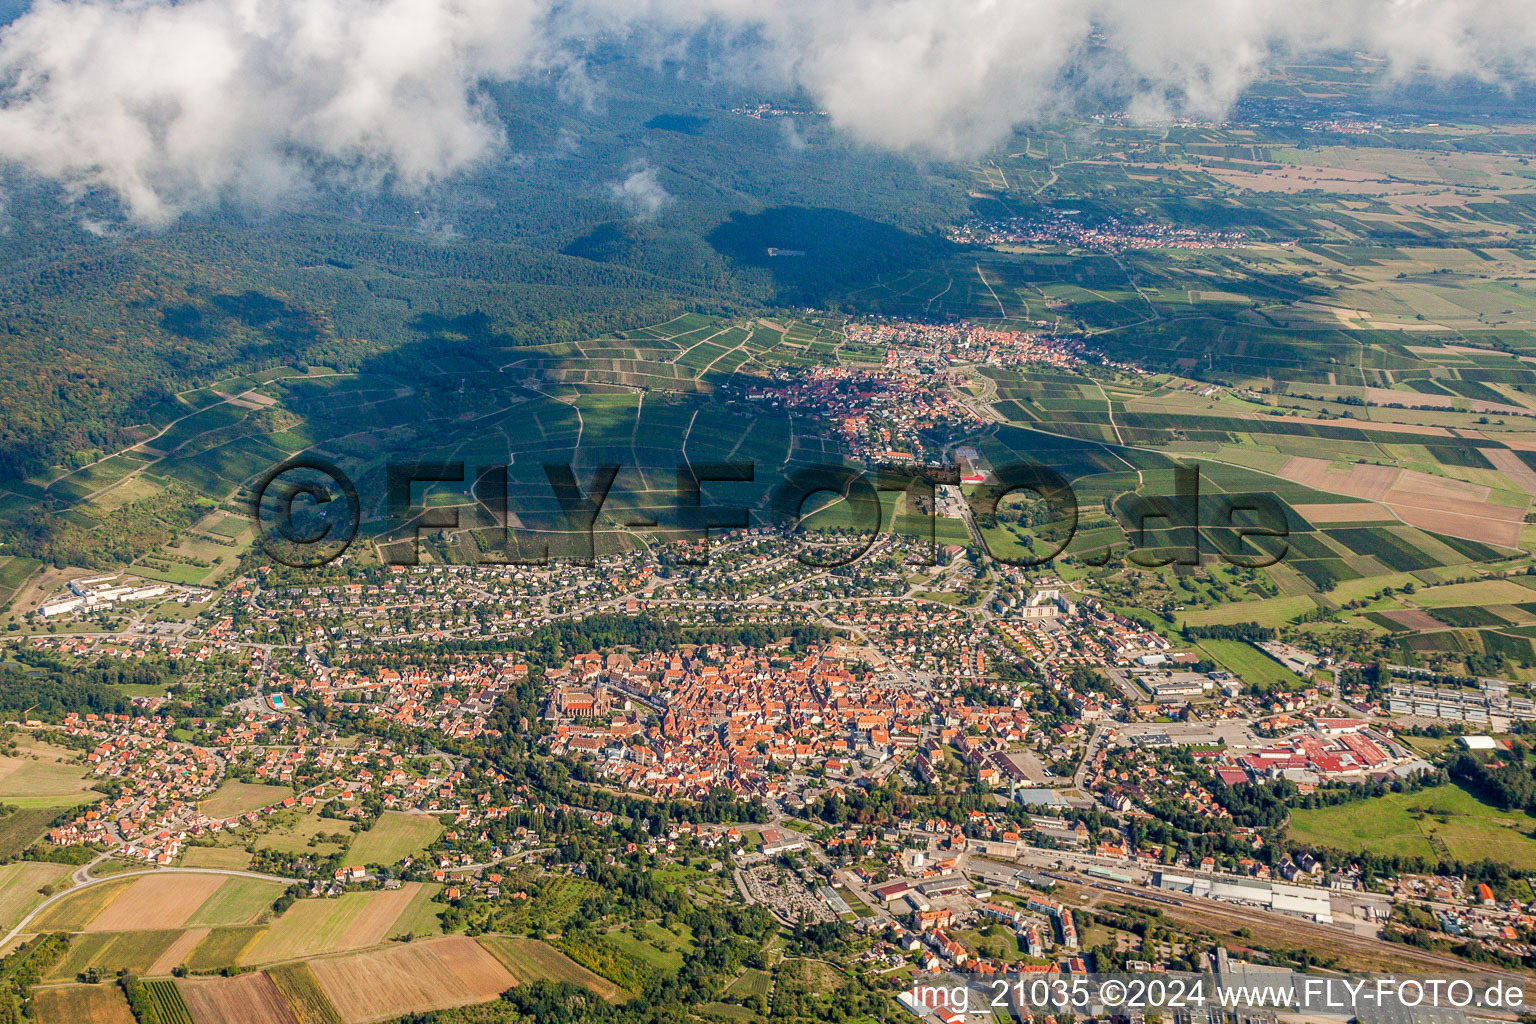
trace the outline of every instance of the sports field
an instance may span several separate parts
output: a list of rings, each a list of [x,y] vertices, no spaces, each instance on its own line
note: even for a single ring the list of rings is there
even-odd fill
[[[1457,785],[1445,784],[1406,794],[1392,794],[1372,800],[1293,812],[1288,832],[1292,840],[1333,849],[1422,857],[1428,859],[1446,858],[1468,862],[1491,859],[1522,870],[1536,870],[1536,840],[1527,835],[1536,825],[1536,820],[1521,812],[1502,812],[1480,801]]]

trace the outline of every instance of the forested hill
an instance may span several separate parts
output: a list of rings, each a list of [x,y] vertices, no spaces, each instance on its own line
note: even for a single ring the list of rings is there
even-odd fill
[[[966,200],[957,176],[845,145],[816,117],[787,132],[787,124],[731,112],[759,96],[684,88],[675,68],[649,72],[614,59],[602,63],[605,96],[597,113],[561,100],[542,85],[496,89],[510,144],[498,160],[420,194],[319,192],[297,210],[278,213],[232,208],[192,215],[159,234],[113,225],[111,208],[101,196],[68,205],[52,187],[8,176],[5,222],[0,238],[0,481],[37,480],[151,436],[165,423],[169,395],[238,373],[285,364],[351,369],[389,349],[432,337],[437,324],[470,322],[500,345],[557,341],[665,319],[685,310],[729,312],[806,294],[721,241],[756,237],[782,221],[802,245],[807,230],[835,233],[838,250],[810,263],[835,287],[839,273],[869,273],[892,248],[932,246],[932,227],[964,216]],[[654,212],[626,207],[613,188],[637,169],[650,169],[665,197]],[[728,227],[753,217],[747,235]]]

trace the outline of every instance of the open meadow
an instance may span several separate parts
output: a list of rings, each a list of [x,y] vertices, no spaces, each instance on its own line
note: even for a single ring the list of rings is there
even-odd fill
[[[279,803],[286,798],[294,796],[292,790],[286,787],[247,783],[236,781],[226,781],[215,792],[199,803],[198,810],[211,818],[226,819],[235,817],[246,812]]]
[[[1292,811],[1288,834],[1296,840],[1342,851],[1369,851],[1374,853],[1472,862],[1489,857],[1518,870],[1536,870],[1536,840],[1529,835],[1536,826],[1536,819],[1521,812],[1504,812],[1483,803],[1458,786],[1446,784],[1411,793],[1392,794],[1368,801],[1346,803],[1326,808]]]
[[[445,830],[437,818],[429,815],[385,811],[371,828],[357,836],[348,849],[346,856],[348,863],[361,865],[376,864],[392,866],[407,857],[418,857]]]

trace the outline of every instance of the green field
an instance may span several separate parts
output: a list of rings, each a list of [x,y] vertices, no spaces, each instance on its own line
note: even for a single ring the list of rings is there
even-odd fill
[[[181,861],[181,866],[190,867],[243,870],[249,866],[251,855],[242,849],[233,847],[204,846],[195,846],[187,849]]]
[[[414,897],[391,926],[390,938],[409,936],[418,937],[442,933],[441,913],[444,905],[434,901],[443,886],[436,884],[422,884]]]
[[[187,921],[187,927],[211,926],[216,927],[247,925],[270,909],[273,903],[283,892],[285,887],[279,883],[257,879],[232,877],[225,881],[194,913]]]
[[[322,817],[312,810],[300,812],[289,810],[268,816],[263,823],[265,831],[255,840],[258,850],[272,850],[284,853],[327,856],[344,848],[353,840],[352,823],[339,819]],[[339,843],[334,839],[344,837]]]
[[[19,861],[0,866],[0,931],[8,931],[30,910],[46,897],[38,890],[45,886],[60,887],[72,870],[68,865]]]
[[[1298,689],[1306,686],[1305,681],[1260,650],[1243,641],[1213,640],[1201,640],[1199,645],[1215,660],[1248,684],[1265,689]]]
[[[682,966],[684,955],[693,948],[691,935],[679,935],[656,924],[647,923],[640,928],[641,935],[636,935],[634,927],[614,929],[603,933],[603,941],[624,953],[656,968],[667,971],[675,971]]]
[[[186,960],[186,965],[189,970],[196,972],[214,971],[235,965],[240,962],[241,955],[266,929],[261,926],[214,928],[193,950]]]
[[[5,815],[0,815],[0,857],[16,856],[41,838],[60,812],[57,807],[34,807],[15,811]]]
[[[537,897],[516,904],[498,920],[498,928],[509,930],[521,928],[535,921],[542,927],[557,930],[563,928],[585,900],[599,892],[599,888],[592,882],[567,876],[559,876],[549,882]]]
[[[1520,812],[1502,812],[1480,801],[1458,786],[1446,784],[1407,794],[1392,794],[1376,799],[1317,809],[1292,811],[1288,834],[1293,840],[1326,848],[1469,862],[1489,859],[1523,870],[1536,870],[1536,840],[1527,835],[1536,825],[1536,819]]]
[[[299,900],[290,906],[244,954],[242,963],[259,964],[362,947],[382,940],[395,932],[396,923],[406,916],[418,918],[421,912],[416,906],[421,894],[419,889],[394,892],[380,890],[345,893],[336,898]]]
[[[235,781],[226,781],[211,795],[198,804],[199,812],[214,818],[225,819],[278,803],[294,794],[289,787],[254,784]]]
[[[182,935],[178,929],[161,931],[99,932],[77,935],[72,938],[68,954],[56,966],[50,977],[60,981],[73,979],[81,972],[94,966],[108,976],[122,969],[142,974]]]
[[[392,866],[407,857],[419,857],[424,851],[444,830],[437,818],[426,815],[386,811],[369,830],[357,836],[348,849],[346,857],[348,863],[360,865],[377,864]]]
[[[193,1024],[193,1019],[175,983],[167,980],[151,980],[142,983],[152,1005],[154,1006],[161,1024]]]
[[[760,996],[766,998],[771,988],[772,977],[768,972],[748,968],[726,988],[725,995],[733,997],[749,997]]]
[[[101,794],[91,791],[93,781],[86,766],[74,762],[75,752],[25,737],[18,741],[18,755],[0,757],[0,802],[25,809],[43,808],[57,811],[101,798]]]

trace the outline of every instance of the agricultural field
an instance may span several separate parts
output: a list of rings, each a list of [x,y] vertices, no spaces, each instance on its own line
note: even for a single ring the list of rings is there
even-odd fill
[[[348,893],[333,899],[304,899],[293,903],[243,955],[242,964],[258,964],[364,948],[385,941],[395,930],[397,921],[412,908],[422,887],[420,883],[409,883],[398,889]]]
[[[229,978],[207,979],[180,978],[176,985],[190,1013],[193,1024],[299,1024],[298,1019],[273,981],[265,973],[253,972]]]
[[[563,981],[588,989],[613,1003],[627,999],[629,994],[610,981],[577,964],[563,953],[541,941],[522,937],[502,935],[483,935],[477,940],[522,982],[538,980]]]
[[[752,998],[756,997],[767,998],[771,990],[772,982],[772,975],[766,971],[748,968],[725,989],[725,995],[734,998]]]
[[[186,957],[185,964],[191,971],[214,971],[240,963],[244,951],[254,943],[265,930],[262,926],[210,928],[206,935]]]
[[[341,1018],[307,963],[300,962],[272,968],[265,972],[278,989],[299,1024],[342,1024]]]
[[[186,867],[243,870],[250,865],[251,855],[242,849],[233,847],[205,846],[191,846],[184,852],[180,865]]]
[[[39,1024],[136,1024],[121,988],[114,984],[80,985],[80,984],[35,987],[32,991],[32,1017]]]
[[[210,933],[210,929],[206,927],[196,927],[183,930],[175,941],[163,951],[144,973],[150,976],[171,974],[179,967],[185,964],[195,949],[205,941]]]
[[[53,904],[34,920],[33,925],[39,932],[54,931],[84,931],[98,914],[135,880],[126,878],[109,880],[89,886]]]
[[[142,974],[148,973],[183,935],[179,930],[104,932],[86,933],[73,937],[68,954],[56,965],[50,979],[60,981],[74,980],[80,973],[93,968],[106,978],[121,970]]]
[[[362,1024],[408,1014],[490,1001],[519,980],[476,941],[460,935],[392,945],[375,951],[310,961],[309,969],[345,1024]]]
[[[58,807],[39,807],[27,809],[20,809],[0,815],[0,856],[6,857],[19,855],[43,836],[60,812]]]
[[[84,930],[94,932],[149,931],[182,928],[196,911],[230,880],[218,875],[166,873],[139,877],[115,894],[114,898],[86,924]]]
[[[190,1012],[175,982],[168,980],[150,980],[141,983],[162,1024],[193,1024]]]
[[[162,932],[187,928],[207,928],[247,925],[267,910],[283,889],[281,884],[254,879],[223,876],[166,872],[105,881],[91,886],[52,905],[33,923],[39,931],[69,931],[93,933]]]
[[[362,865],[375,864],[393,866],[407,857],[419,857],[425,850],[445,830],[437,818],[429,815],[385,811],[371,829],[358,835],[347,850],[347,863]]]
[[[237,926],[253,923],[270,911],[273,902],[282,895],[285,887],[281,883],[250,878],[228,877],[188,919],[187,923],[192,926]]]
[[[56,812],[101,797],[92,791],[87,768],[75,762],[75,752],[27,737],[20,737],[16,755],[0,757],[0,803],[24,809],[51,809]]]
[[[1536,840],[1529,835],[1536,821],[1525,813],[1498,811],[1455,785],[1446,784],[1411,793],[1392,794],[1376,799],[1324,808],[1292,811],[1288,834],[1299,842],[1346,851],[1369,850],[1375,853],[1473,862],[1487,857],[1521,870],[1536,870]]]
[[[41,889],[60,887],[72,870],[70,866],[50,863],[17,861],[0,866],[0,932],[9,931],[33,908],[46,898]]]

